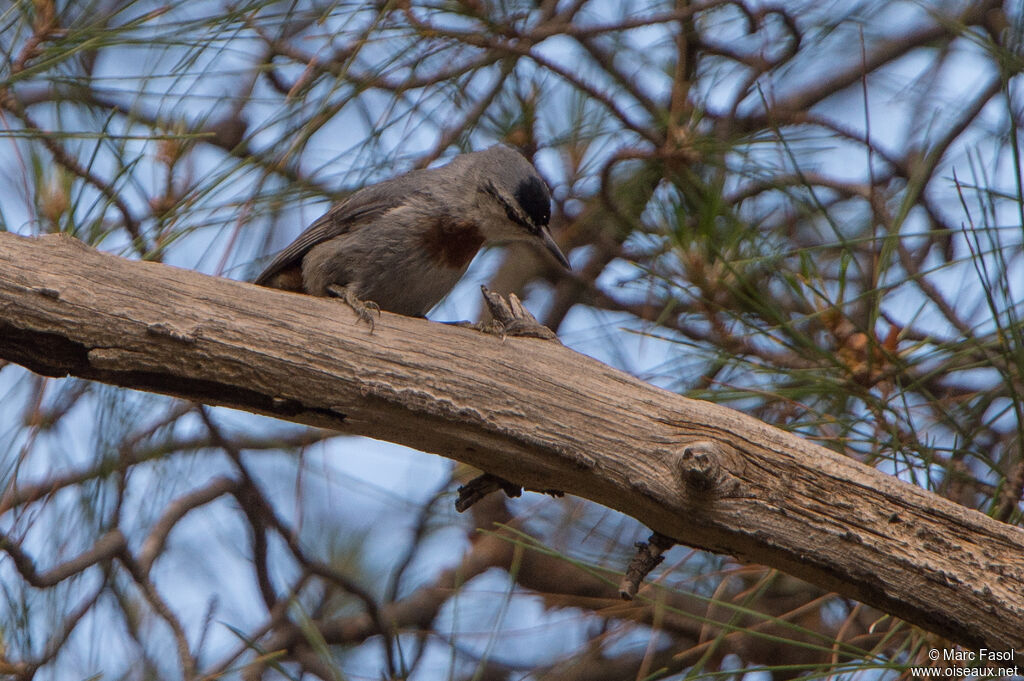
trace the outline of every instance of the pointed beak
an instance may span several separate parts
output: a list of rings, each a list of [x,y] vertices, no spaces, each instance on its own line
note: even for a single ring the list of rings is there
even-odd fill
[[[541,239],[545,247],[565,269],[571,271],[571,266],[567,258],[562,252],[550,234],[546,226],[540,229],[540,233]]]

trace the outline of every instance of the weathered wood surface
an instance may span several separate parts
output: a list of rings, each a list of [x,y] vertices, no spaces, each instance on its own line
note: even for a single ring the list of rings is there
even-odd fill
[[[492,337],[467,329],[385,314],[372,334],[339,302],[282,292],[153,263],[136,262],[102,254],[66,237],[25,238],[4,233],[0,235],[0,356],[48,376],[74,376],[235,408],[398,443],[465,462],[536,489],[558,488],[622,511],[677,541],[771,566],[879,608],[967,646],[1024,650],[1024,532],[730,409],[684,398],[654,387],[548,340]]]

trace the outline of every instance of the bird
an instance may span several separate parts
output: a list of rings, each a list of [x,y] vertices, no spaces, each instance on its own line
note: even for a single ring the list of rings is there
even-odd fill
[[[442,167],[417,170],[359,189],[328,210],[274,258],[253,283],[264,286],[319,296],[334,296],[344,301],[373,329],[372,313],[384,310],[406,316],[423,317],[456,285],[482,246],[510,242],[531,242],[544,248],[563,267],[571,271],[570,263],[550,235],[551,191],[531,162],[513,148],[498,144],[484,150],[458,155]]]

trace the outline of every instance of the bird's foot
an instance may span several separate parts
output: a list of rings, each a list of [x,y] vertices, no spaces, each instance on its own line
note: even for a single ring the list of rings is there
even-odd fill
[[[478,330],[504,337],[509,336],[531,337],[549,340],[558,340],[556,334],[551,330],[538,322],[534,316],[525,308],[520,300],[514,293],[510,293],[507,299],[481,285],[482,293],[492,317],[492,321],[479,323],[473,326]]]
[[[503,491],[507,497],[512,498],[521,497],[523,490],[522,486],[495,475],[485,473],[472,479],[465,485],[459,487],[457,491],[458,495],[455,506],[456,510],[461,513],[468,509],[489,494],[499,490]],[[556,497],[562,497],[564,493],[557,490],[542,490],[543,493]]]
[[[370,328],[370,332],[373,333],[375,324],[374,325],[373,313],[380,317],[380,308],[378,304],[371,301],[364,301],[359,299],[350,287],[331,284],[326,287],[326,290],[330,295],[339,299],[346,303],[357,314],[357,322],[360,321],[367,323]]]

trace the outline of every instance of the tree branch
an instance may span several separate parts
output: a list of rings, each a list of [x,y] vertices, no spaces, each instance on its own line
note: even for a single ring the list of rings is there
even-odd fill
[[[62,235],[31,239],[0,232],[0,357],[52,377],[69,375],[231,407],[404,444],[461,461],[535,489],[558,488],[627,513],[659,533],[683,543],[768,565],[881,609],[966,646],[1024,650],[1024,629],[1006,624],[1024,620],[1024,532],[725,407],[692,400],[661,390],[554,343],[528,338],[500,339],[470,330],[385,313],[372,334],[336,301],[281,292],[148,262],[134,262],[102,254]]]

